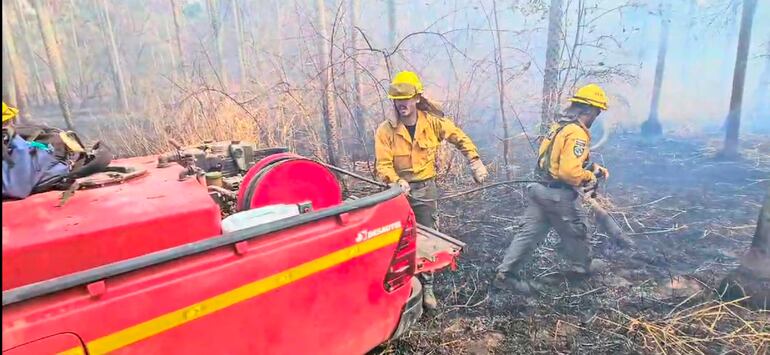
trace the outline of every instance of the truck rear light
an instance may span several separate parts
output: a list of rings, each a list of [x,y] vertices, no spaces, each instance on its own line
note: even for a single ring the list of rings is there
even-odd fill
[[[387,292],[393,292],[408,284],[416,269],[416,241],[417,239],[416,226],[411,215],[405,225],[400,238],[395,249],[393,258],[391,260],[384,282],[384,287]]]
[[[408,227],[403,230],[401,237],[397,246],[396,253],[399,253],[410,247],[416,249],[416,243],[417,235],[415,227]]]
[[[390,272],[398,274],[399,273],[403,273],[407,272],[410,266],[410,264],[409,260],[401,260],[390,266]]]

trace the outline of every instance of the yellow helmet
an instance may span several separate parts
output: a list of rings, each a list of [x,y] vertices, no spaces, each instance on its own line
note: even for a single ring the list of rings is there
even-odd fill
[[[395,75],[393,78],[388,91],[388,98],[393,100],[408,99],[423,93],[423,86],[418,76],[414,72],[408,71],[402,71]]]
[[[608,100],[606,94],[602,88],[595,84],[589,84],[582,87],[577,90],[574,96],[569,99],[570,102],[582,103],[604,110],[608,110]]]
[[[4,102],[2,102],[2,122],[4,123],[12,119],[17,115],[18,111],[17,109],[9,106]]]

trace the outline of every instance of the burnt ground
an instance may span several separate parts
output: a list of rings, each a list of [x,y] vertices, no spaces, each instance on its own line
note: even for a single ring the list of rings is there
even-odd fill
[[[375,349],[374,354],[425,353],[432,354],[591,353],[722,353],[726,351],[741,353],[765,353],[770,343],[770,318],[767,313],[751,312],[738,306],[715,306],[715,289],[724,275],[738,265],[738,260],[750,245],[761,202],[770,182],[770,138],[763,136],[748,137],[744,143],[744,158],[736,162],[717,161],[713,158],[720,144],[717,136],[683,139],[669,138],[649,143],[631,135],[613,138],[593,156],[594,160],[610,167],[612,176],[603,188],[604,202],[621,226],[637,244],[634,248],[619,248],[597,229],[592,240],[594,255],[610,263],[606,270],[588,279],[569,281],[559,271],[561,258],[557,251],[558,238],[552,233],[536,253],[526,274],[548,284],[544,294],[531,298],[489,289],[490,282],[510,240],[519,229],[525,201],[519,187],[496,189],[441,203],[441,230],[468,243],[456,272],[441,272],[436,279],[437,295],[441,304],[437,311],[427,313],[413,329],[400,339]],[[458,191],[470,186],[443,181],[444,191]],[[528,166],[529,156],[524,156],[519,165]]]

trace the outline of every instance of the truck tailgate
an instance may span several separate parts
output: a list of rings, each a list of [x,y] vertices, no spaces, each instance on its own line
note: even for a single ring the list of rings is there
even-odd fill
[[[417,243],[417,268],[414,273],[422,273],[439,271],[448,267],[452,270],[456,270],[456,261],[466,244],[459,240],[449,236],[434,229],[418,224]],[[360,198],[354,196],[349,196],[348,200],[355,200]]]
[[[465,245],[465,243],[440,232],[422,225],[418,225],[417,242],[417,273],[432,272],[439,271],[449,266],[453,271],[456,269],[456,261]]]

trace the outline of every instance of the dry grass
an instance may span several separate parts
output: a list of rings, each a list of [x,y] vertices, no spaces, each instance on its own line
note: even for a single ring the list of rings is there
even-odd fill
[[[752,311],[741,306],[740,302],[746,299],[742,299],[729,302],[710,301],[674,313],[666,317],[657,319],[648,319],[630,316],[618,310],[614,310],[617,320],[602,318],[598,320],[612,327],[609,331],[628,337],[641,348],[652,353],[667,354],[703,354],[712,353],[717,347],[732,353],[745,354],[766,354],[770,346],[770,313]]]
[[[98,125],[96,134],[100,139],[113,142],[120,156],[134,156],[155,154],[171,149],[169,139],[174,139],[183,144],[195,144],[207,140],[239,140],[255,142],[260,146],[285,146],[313,156],[322,156],[323,148],[321,136],[322,129],[320,118],[313,121],[312,116],[318,116],[306,111],[300,104],[282,101],[277,97],[277,106],[271,107],[269,103],[258,100],[239,99],[206,89],[202,89],[171,105],[165,105],[159,99],[146,101],[140,114],[119,117]]]

